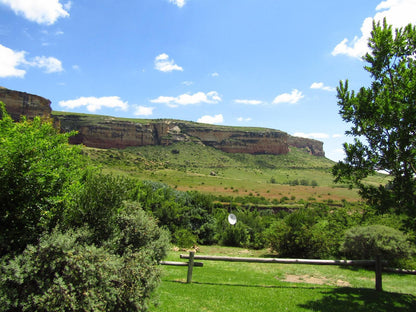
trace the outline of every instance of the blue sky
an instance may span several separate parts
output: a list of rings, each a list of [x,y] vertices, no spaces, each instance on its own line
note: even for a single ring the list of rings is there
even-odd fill
[[[100,114],[123,117],[152,118],[171,118],[225,125],[263,127],[281,130],[293,135],[314,138],[323,141],[327,158],[335,160],[343,159],[342,143],[349,140],[344,133],[349,127],[339,116],[335,89],[340,80],[348,79],[353,90],[368,85],[370,81],[360,57],[366,52],[366,44],[373,21],[387,17],[387,21],[397,27],[416,22],[416,0],[289,1],[271,0],[16,0],[0,0],[0,86],[40,95],[51,100],[53,110]]]

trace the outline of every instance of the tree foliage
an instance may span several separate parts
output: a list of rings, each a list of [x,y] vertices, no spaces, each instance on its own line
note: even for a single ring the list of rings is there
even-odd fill
[[[130,179],[102,174],[99,170],[87,167],[79,146],[68,145],[68,138],[72,133],[63,134],[54,128],[52,121],[35,118],[31,121],[22,118],[21,122],[14,123],[1,102],[0,137],[0,291],[1,311],[147,311],[147,303],[159,281],[160,272],[156,265],[166,254],[170,238],[167,231],[159,228],[157,220],[140,208],[138,183]]]
[[[22,251],[28,243],[34,243],[42,232],[50,230],[61,220],[64,207],[65,200],[70,194],[71,185],[80,179],[84,166],[79,147],[68,145],[68,139],[73,133],[62,134],[55,129],[51,120],[43,120],[38,117],[31,120],[24,119],[16,124],[6,112],[4,104],[0,102],[1,106],[0,133],[0,229],[0,256],[12,252]]]
[[[408,241],[406,236],[399,230],[383,225],[372,225],[368,226],[359,226],[351,228],[346,232],[345,237],[340,250],[350,258],[357,259],[375,259],[375,257],[379,256],[386,260],[396,262],[401,259],[409,257],[414,251]]]
[[[393,30],[384,19],[383,23],[374,23],[369,44],[371,52],[366,54],[363,58],[366,62],[365,70],[370,73],[372,80],[371,86],[362,88],[357,92],[350,90],[348,80],[341,82],[338,88],[338,103],[343,120],[351,124],[351,128],[347,133],[355,138],[354,143],[343,145],[347,156],[344,160],[335,165],[333,172],[336,182],[347,182],[358,187],[363,198],[382,212],[394,210],[399,213],[403,213],[408,216],[409,225],[416,228],[416,93],[416,29],[411,24],[404,28]],[[387,172],[393,177],[389,184],[376,187],[362,182],[366,177],[382,170]]]

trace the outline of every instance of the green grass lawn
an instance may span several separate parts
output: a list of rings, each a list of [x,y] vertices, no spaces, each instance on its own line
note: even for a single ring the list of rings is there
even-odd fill
[[[280,264],[265,264],[210,261],[202,261],[205,267],[194,267],[192,283],[186,285],[187,267],[162,266],[163,275],[161,284],[157,292],[159,299],[159,305],[151,307],[151,311],[338,311],[416,311],[416,279],[414,275],[383,274],[383,292],[375,292],[374,271],[360,268],[331,266]],[[198,254],[223,255],[246,257],[252,256],[256,257],[265,256],[265,251],[251,251],[243,249],[212,246],[203,246]],[[171,251],[166,260],[177,261],[184,261],[179,258],[180,253],[187,253]]]

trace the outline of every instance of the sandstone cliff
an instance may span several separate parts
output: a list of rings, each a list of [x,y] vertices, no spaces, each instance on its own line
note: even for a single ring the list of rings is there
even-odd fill
[[[19,120],[21,116],[25,116],[29,118],[32,118],[36,116],[50,117],[51,113],[50,100],[36,95],[30,94],[23,92],[15,91],[0,87],[0,101],[4,102],[6,106],[6,109],[10,115],[14,120]]]
[[[284,132],[272,129],[217,126],[177,120],[146,120],[119,118],[106,116],[56,112],[51,113],[50,101],[38,96],[6,89],[0,89],[0,101],[4,102],[8,111],[15,120],[19,119],[22,114],[31,118],[38,116],[53,117],[61,130],[66,132],[74,130],[78,131],[77,135],[69,139],[71,144],[83,144],[90,147],[103,148],[123,148],[131,146],[160,145],[168,145],[177,142],[194,142],[216,148],[229,153],[272,154],[276,155],[289,153],[291,147],[301,148],[313,155],[324,156],[323,143],[319,141],[291,136]]]

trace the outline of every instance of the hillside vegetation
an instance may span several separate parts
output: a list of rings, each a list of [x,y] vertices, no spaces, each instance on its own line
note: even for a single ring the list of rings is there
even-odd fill
[[[287,155],[259,155],[226,153],[213,148],[193,143],[178,143],[168,146],[154,146],[132,147],[124,149],[102,149],[84,148],[84,152],[91,158],[94,163],[101,165],[104,171],[140,179],[162,182],[179,190],[197,190],[202,192],[216,195],[247,196],[259,196],[275,202],[286,198],[290,201],[295,202],[300,200],[317,201],[356,201],[360,199],[355,189],[351,190],[344,185],[335,184],[330,171],[335,162],[323,157],[312,156],[303,150],[292,148]],[[388,178],[382,174],[368,179],[368,183],[386,183]]]

